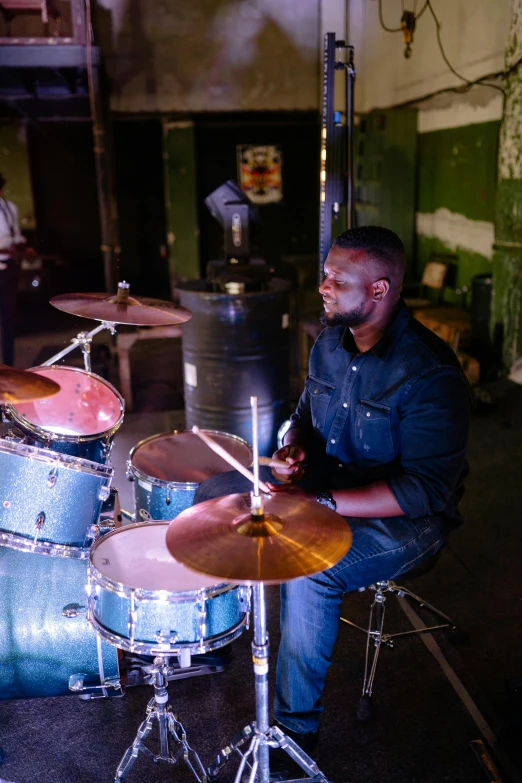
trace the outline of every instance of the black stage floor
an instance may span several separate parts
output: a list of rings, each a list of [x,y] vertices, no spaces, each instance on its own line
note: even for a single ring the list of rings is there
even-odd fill
[[[466,522],[453,536],[434,570],[407,585],[458,621],[469,635],[469,642],[454,647],[442,632],[427,638],[431,649],[418,637],[405,637],[381,654],[374,693],[377,713],[373,723],[360,725],[355,716],[362,681],[365,643],[363,634],[342,624],[326,688],[320,768],[334,783],[479,783],[488,779],[469,743],[482,738],[492,751],[503,782],[520,783],[522,776],[520,733],[522,721],[522,651],[521,514],[519,501],[522,471],[522,388],[505,380],[488,387],[492,403],[480,408],[474,422],[470,445],[471,472],[463,505]],[[5,752],[0,778],[15,783],[110,783],[124,751],[134,738],[153,688],[142,685],[128,688],[125,697],[85,701],[73,696],[0,702],[0,742]],[[168,690],[176,713],[187,732],[188,740],[207,766],[221,747],[255,717],[254,686],[250,648],[253,633],[249,629],[232,644],[232,658],[225,671],[171,682]],[[130,448],[143,437],[184,425],[183,410],[165,410],[165,388],[154,374],[154,384],[147,392],[146,352],[134,357],[137,410],[127,415],[115,439],[113,455],[116,479],[124,507],[131,505],[132,489],[125,478],[125,463]],[[162,783],[193,780],[183,761],[172,767],[140,757],[128,775],[129,783]],[[278,587],[267,588],[267,619],[271,642],[271,685],[273,689],[278,638]],[[345,597],[344,616],[365,626],[371,596],[366,592]],[[29,367],[46,343],[46,335],[19,338],[17,366]],[[387,630],[409,630],[412,626],[396,598],[387,600]],[[162,363],[170,374],[179,363],[179,348],[173,344]],[[225,783],[233,780],[237,764],[230,761],[219,777]],[[157,750],[157,729],[152,730],[150,747]]]

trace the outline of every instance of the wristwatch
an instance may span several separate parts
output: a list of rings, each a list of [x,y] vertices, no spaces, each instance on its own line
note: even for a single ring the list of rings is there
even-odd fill
[[[316,498],[316,502],[317,502],[335,511],[337,507],[336,502],[332,495],[329,491],[322,491],[317,494]]]

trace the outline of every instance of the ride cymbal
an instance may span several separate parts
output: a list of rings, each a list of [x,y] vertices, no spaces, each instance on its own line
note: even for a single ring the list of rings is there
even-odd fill
[[[129,297],[129,285],[120,283],[118,287],[118,293],[113,295],[105,293],[81,293],[63,294],[55,296],[50,299],[50,304],[58,309],[74,315],[101,321],[139,326],[162,326],[179,324],[188,321],[192,316],[191,311],[172,302],[143,297]]]
[[[348,523],[336,512],[314,501],[277,492],[264,500],[264,519],[255,522],[250,512],[250,493],[230,495],[206,501],[185,510],[169,524],[166,539],[167,547],[175,559],[191,569],[226,582],[244,583],[261,582],[275,584],[322,571],[333,566],[345,555],[351,545],[352,535]]]
[[[51,396],[59,392],[61,386],[52,380],[31,372],[14,368],[4,365],[0,365],[0,403],[13,403],[28,402]]]

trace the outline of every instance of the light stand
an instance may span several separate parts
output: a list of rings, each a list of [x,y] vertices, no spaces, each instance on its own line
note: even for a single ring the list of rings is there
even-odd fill
[[[154,660],[151,670],[154,676],[154,696],[148,703],[145,720],[141,723],[134,741],[125,753],[116,771],[114,783],[118,782],[125,778],[140,752],[155,762],[164,761],[170,764],[174,764],[182,758],[194,776],[198,783],[207,783],[207,778],[205,770],[198,755],[190,746],[187,741],[185,730],[174,714],[168,702],[167,682],[166,678],[169,670],[169,658],[164,656],[157,656]],[[144,745],[143,740],[150,734],[155,720],[159,724],[160,753],[156,755]],[[169,747],[169,742],[172,738],[179,746],[174,753]],[[190,760],[191,754],[194,762]]]
[[[218,754],[214,763],[209,769],[209,778],[214,778],[235,751],[242,757],[234,783],[238,783],[242,781],[246,765],[250,770],[247,783],[269,783],[270,776],[269,761],[269,748],[282,748],[307,776],[295,780],[305,780],[309,783],[329,783],[314,761],[300,747],[278,727],[269,725],[268,690],[269,655],[269,641],[266,624],[266,608],[264,586],[263,582],[253,582],[253,607],[254,639],[251,645],[255,679],[256,720],[243,729],[238,736]],[[259,465],[257,397],[251,397],[253,416],[253,458],[254,490],[251,494],[251,521],[247,535],[259,537],[269,535],[264,524],[264,499],[259,490]],[[251,738],[249,749],[244,754],[239,748]]]

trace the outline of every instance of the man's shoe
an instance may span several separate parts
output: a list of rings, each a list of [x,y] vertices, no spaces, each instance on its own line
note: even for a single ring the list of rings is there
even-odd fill
[[[289,755],[286,750],[280,748],[270,749],[270,781],[274,783],[281,781],[306,778],[307,774]],[[303,751],[315,761],[318,761],[320,752],[319,741],[319,731],[304,734],[292,731],[280,724],[276,724],[286,736],[293,740]]]

